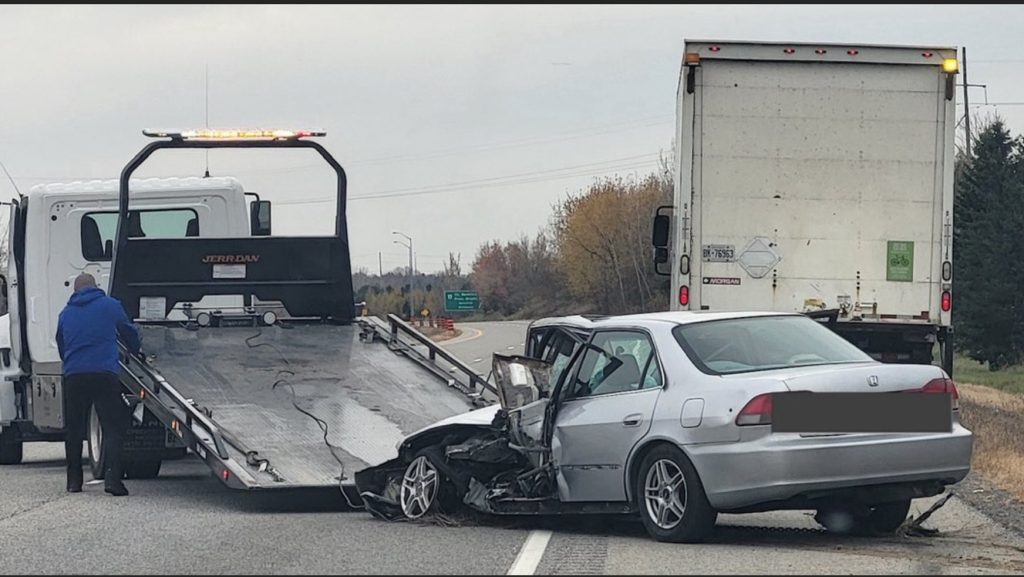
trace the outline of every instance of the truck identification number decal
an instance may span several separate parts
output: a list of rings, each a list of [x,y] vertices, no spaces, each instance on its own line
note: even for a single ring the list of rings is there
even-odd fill
[[[741,285],[741,279],[736,277],[702,277],[703,284],[708,285]]]
[[[705,262],[731,262],[735,261],[735,245],[728,245],[710,244],[702,246],[702,260]]]
[[[213,279],[246,279],[246,264],[213,264]]]
[[[142,296],[139,300],[139,313],[141,318],[145,320],[164,320],[166,317],[166,298],[161,296]]]

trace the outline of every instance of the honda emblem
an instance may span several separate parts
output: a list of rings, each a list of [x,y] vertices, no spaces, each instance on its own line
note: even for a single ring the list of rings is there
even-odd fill
[[[878,386],[879,382],[878,377],[874,375],[870,375],[867,380],[869,386],[874,387]]]

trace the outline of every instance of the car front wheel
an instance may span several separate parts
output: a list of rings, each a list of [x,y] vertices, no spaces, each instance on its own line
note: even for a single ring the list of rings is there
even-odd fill
[[[684,453],[678,448],[666,444],[652,449],[642,461],[636,481],[636,496],[643,524],[650,535],[659,541],[676,542],[699,542],[711,533],[718,515],[708,502],[704,489],[696,471]]]
[[[435,508],[441,483],[441,474],[427,452],[420,452],[413,459],[407,467],[403,475],[400,492],[400,502],[403,513],[408,519],[418,519]]]

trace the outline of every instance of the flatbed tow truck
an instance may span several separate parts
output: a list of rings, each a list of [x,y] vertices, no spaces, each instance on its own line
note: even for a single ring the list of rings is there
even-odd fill
[[[342,167],[320,144],[308,139],[325,133],[296,131],[223,131],[143,132],[158,139],[145,146],[120,173],[116,237],[110,270],[109,294],[120,300],[141,329],[143,354],[133,356],[121,343],[121,376],[127,404],[161,422],[174,438],[205,462],[224,485],[232,489],[263,490],[335,487],[358,502],[352,474],[393,457],[403,436],[435,421],[486,404],[481,393],[494,388],[474,370],[397,317],[358,317],[355,310],[346,217],[346,176]],[[328,236],[147,237],[130,234],[131,176],[156,150],[213,148],[311,148],[330,165],[338,177],[335,234]],[[252,217],[269,222],[269,200]],[[198,306],[211,301],[218,299],[216,307]]]

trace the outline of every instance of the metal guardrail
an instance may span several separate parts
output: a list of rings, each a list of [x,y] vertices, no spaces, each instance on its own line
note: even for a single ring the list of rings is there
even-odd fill
[[[398,335],[403,334],[427,348],[427,358],[430,363],[436,363],[437,358],[440,358],[465,375],[468,380],[469,388],[475,393],[482,389],[497,394],[497,390],[493,385],[483,378],[471,367],[450,353],[438,344],[396,315],[390,313],[387,318],[390,328],[390,344],[400,343]]]

